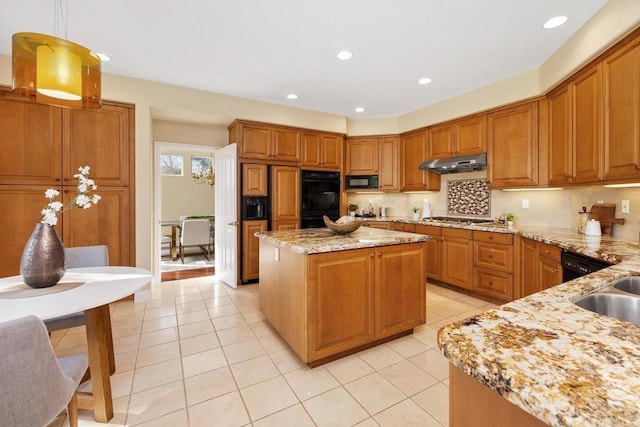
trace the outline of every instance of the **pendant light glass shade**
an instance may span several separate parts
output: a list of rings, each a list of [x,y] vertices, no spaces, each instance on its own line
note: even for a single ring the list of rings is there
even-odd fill
[[[15,33],[12,38],[13,92],[18,95],[27,97],[39,103],[74,108],[101,108],[101,63],[99,57],[92,51],[82,46],[64,39],[37,33]]]

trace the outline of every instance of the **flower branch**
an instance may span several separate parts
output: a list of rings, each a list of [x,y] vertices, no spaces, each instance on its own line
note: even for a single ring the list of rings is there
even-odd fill
[[[57,224],[58,220],[58,214],[75,207],[84,209],[88,209],[93,205],[97,204],[101,197],[97,194],[90,193],[98,188],[94,181],[88,177],[90,170],[90,166],[78,167],[78,173],[73,176],[78,179],[77,192],[77,196],[66,206],[56,199],[61,193],[55,189],[47,189],[45,192],[45,198],[49,200],[48,204],[41,212],[43,216],[41,222],[53,226]]]

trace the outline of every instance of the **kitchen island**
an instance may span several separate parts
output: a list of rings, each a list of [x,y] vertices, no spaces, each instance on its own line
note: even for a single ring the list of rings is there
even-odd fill
[[[260,309],[264,316],[302,360],[310,366],[315,366],[374,345],[411,333],[414,327],[426,322],[426,243],[430,237],[417,234],[373,229],[361,228],[347,235],[337,235],[325,228],[255,233],[260,240]]]

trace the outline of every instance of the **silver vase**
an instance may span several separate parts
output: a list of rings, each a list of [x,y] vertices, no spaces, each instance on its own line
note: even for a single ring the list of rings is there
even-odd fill
[[[58,283],[65,273],[66,267],[64,249],[54,227],[43,223],[37,223],[23,251],[20,268],[20,272],[26,284],[33,288],[41,288],[53,286]]]

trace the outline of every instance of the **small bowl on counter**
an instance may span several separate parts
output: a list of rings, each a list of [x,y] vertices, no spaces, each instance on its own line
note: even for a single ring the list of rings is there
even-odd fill
[[[344,216],[340,218],[335,222],[333,221],[324,214],[323,219],[326,226],[336,234],[347,234],[352,232],[358,229],[361,225],[361,221],[352,217],[348,216]]]

